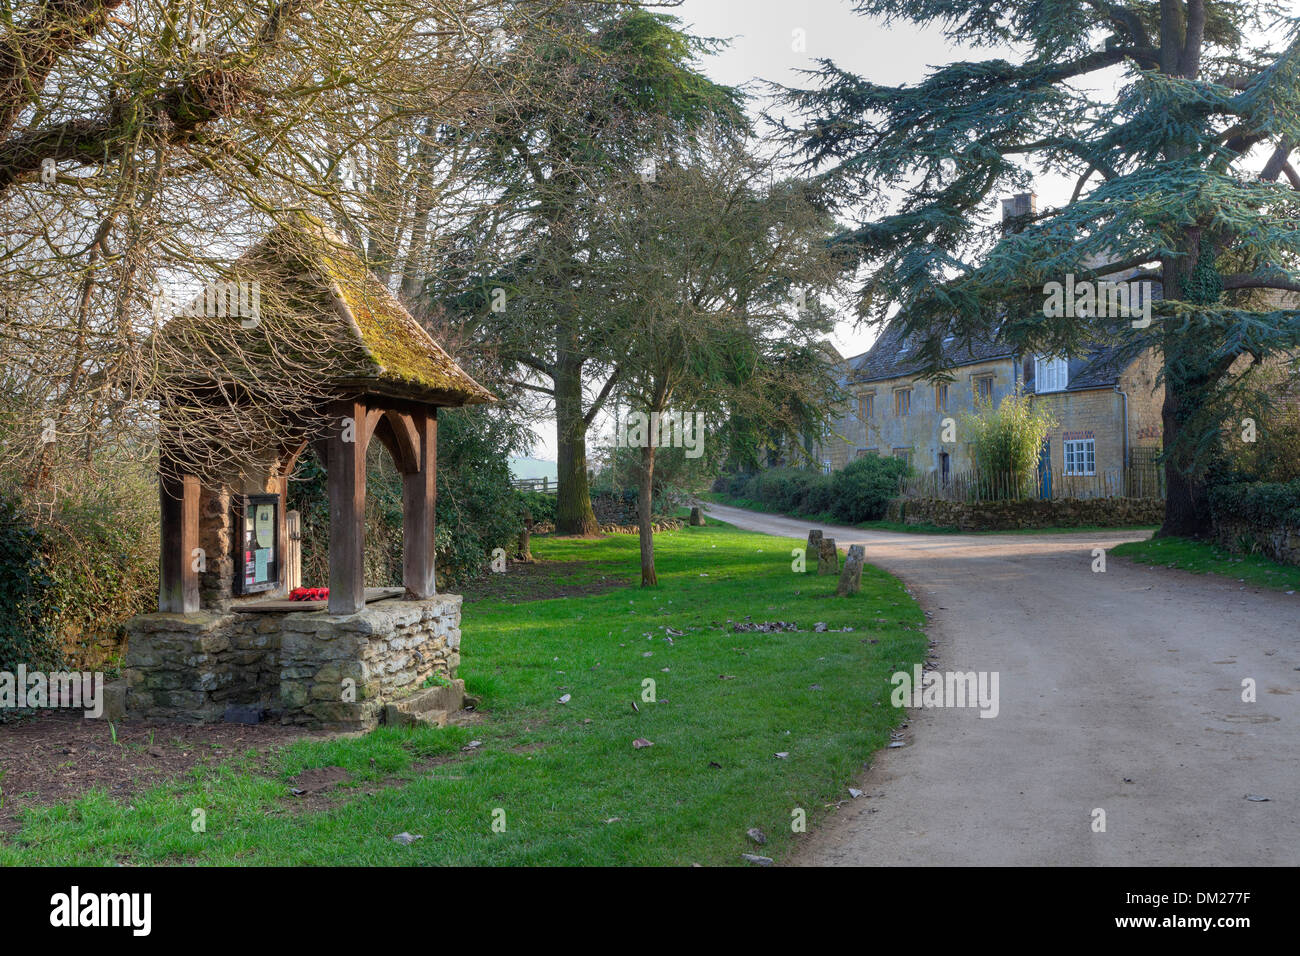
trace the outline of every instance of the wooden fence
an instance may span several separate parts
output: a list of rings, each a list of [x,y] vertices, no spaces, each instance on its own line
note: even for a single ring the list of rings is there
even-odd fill
[[[972,502],[1023,499],[1075,499],[1125,497],[1163,499],[1165,495],[1163,470],[1152,462],[1140,461],[1128,467],[1098,470],[1094,475],[1072,475],[1056,469],[1048,473],[1036,469],[1028,473],[984,473],[977,469],[952,472],[944,477],[935,470],[927,474],[910,476],[901,480],[899,494],[906,498],[925,498]]]
[[[545,494],[558,494],[558,482],[550,481],[549,477],[536,478],[515,479],[511,481],[511,487],[518,490],[538,492]]]

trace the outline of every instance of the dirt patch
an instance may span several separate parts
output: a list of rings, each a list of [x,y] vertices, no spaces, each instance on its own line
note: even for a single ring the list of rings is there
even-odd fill
[[[350,779],[350,774],[345,769],[335,766],[305,770],[297,775],[288,782],[290,792],[297,796],[305,796],[319,793],[333,789],[337,785]]]
[[[79,712],[51,711],[32,718],[0,725],[0,785],[3,789],[3,804],[0,808],[0,831],[18,831],[24,809],[68,802],[97,787],[120,800],[177,777],[197,766],[210,765],[252,750],[258,753],[260,763],[265,764],[271,752],[296,740],[329,734],[273,724],[224,724],[191,725],[146,721],[125,721],[116,724],[116,742],[108,721],[85,719]]]
[[[467,752],[437,755],[414,760],[408,769],[400,773],[390,774],[381,779],[368,781],[358,787],[340,787],[355,778],[342,767],[328,767],[304,771],[288,782],[288,795],[274,807],[267,810],[270,815],[298,816],[303,814],[328,811],[356,798],[374,796],[386,789],[404,786],[435,768],[446,764],[462,762],[473,757],[479,751],[475,749]]]
[[[466,584],[460,589],[466,602],[489,599],[516,601],[527,601],[553,598],[594,595],[632,584],[626,567],[615,565],[601,565],[578,561],[545,561],[537,560],[531,563],[510,562],[504,573],[490,573],[475,581]]]

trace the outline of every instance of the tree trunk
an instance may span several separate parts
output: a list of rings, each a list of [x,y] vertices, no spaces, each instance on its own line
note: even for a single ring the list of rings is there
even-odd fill
[[[1163,443],[1165,452],[1166,504],[1164,521],[1157,534],[1196,537],[1207,535],[1212,529],[1203,479],[1197,471],[1194,430],[1210,427],[1202,415],[1204,405],[1217,380],[1216,370],[1211,366],[1210,345],[1201,332],[1169,330],[1161,338],[1165,392],[1162,408]],[[1192,229],[1184,242],[1185,255],[1177,258],[1167,257],[1162,264],[1167,296],[1187,296],[1184,286],[1200,253],[1200,230]]]
[[[585,437],[586,427],[583,419],[581,363],[564,357],[557,362],[554,379],[557,432],[557,468],[558,489],[556,511],[556,534],[594,536],[600,531],[591,503],[587,467]]]
[[[1166,364],[1165,396],[1162,407],[1163,447],[1170,452],[1165,461],[1166,501],[1164,521],[1158,532],[1160,536],[1173,535],[1187,537],[1205,536],[1211,529],[1211,521],[1203,480],[1194,472],[1191,452],[1183,447],[1189,440],[1183,433],[1185,426],[1211,384],[1198,377],[1188,380],[1171,372]]]
[[[639,484],[638,507],[638,527],[641,561],[641,585],[644,587],[657,585],[657,577],[654,565],[654,551],[652,519],[653,470],[656,450],[652,442],[647,442],[642,448],[642,465]]]

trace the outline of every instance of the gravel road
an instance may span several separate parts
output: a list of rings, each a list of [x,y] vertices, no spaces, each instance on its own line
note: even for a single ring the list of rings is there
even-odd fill
[[[865,792],[804,841],[791,863],[806,865],[1298,865],[1300,853],[1300,595],[1256,589],[1225,578],[1141,566],[1110,557],[1104,573],[1093,572],[1093,550],[1144,537],[1146,532],[1087,532],[1045,535],[933,535],[866,532],[710,504],[709,514],[743,528],[800,539],[817,526],[840,545],[865,544],[867,561],[900,577],[930,617],[936,671],[998,672],[998,715],[990,720],[972,708],[919,708],[908,711],[903,747],[879,752],[855,786]],[[1256,702],[1242,701],[1245,678],[1255,681]],[[1105,812],[1105,832],[1094,832],[1097,809]]]

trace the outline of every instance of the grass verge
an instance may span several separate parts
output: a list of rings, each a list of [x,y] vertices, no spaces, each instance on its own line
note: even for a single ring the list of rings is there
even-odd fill
[[[1126,543],[1110,549],[1110,554],[1128,558],[1138,563],[1164,566],[1200,574],[1217,574],[1252,585],[1287,591],[1300,590],[1300,567],[1282,564],[1260,555],[1237,555],[1214,543],[1170,536]]]
[[[926,645],[921,611],[896,579],[867,567],[859,596],[836,599],[834,578],[791,573],[791,549],[803,544],[711,524],[656,535],[659,588],[618,587],[584,595],[535,600],[485,597],[464,606],[462,674],[483,718],[476,725],[407,730],[384,727],[364,737],[300,741],[265,758],[252,753],[154,788],[125,802],[95,790],[71,804],[28,810],[21,831],[0,838],[0,865],[43,864],[400,865],[735,864],[746,851],[782,859],[793,849],[792,815],[804,810],[810,827],[822,818],[901,716],[889,705],[889,675],[922,660]],[[588,563],[605,586],[615,565],[636,576],[637,537],[614,535],[596,540],[534,538],[534,555],[564,568],[570,583],[593,583],[574,566]],[[310,801],[289,795],[289,781],[302,772],[331,766],[347,772],[337,788]],[[735,633],[731,621],[793,621],[798,632]],[[748,827],[762,828],[770,842],[758,849],[745,836]],[[402,831],[423,837],[405,847],[392,841]],[[651,740],[653,746],[634,750],[635,739]]]

